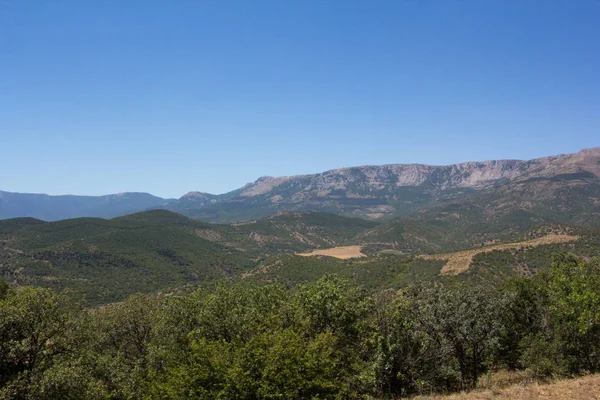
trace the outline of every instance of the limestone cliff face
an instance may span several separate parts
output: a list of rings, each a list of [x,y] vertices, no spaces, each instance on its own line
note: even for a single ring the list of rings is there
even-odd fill
[[[241,197],[253,197],[265,195],[282,196],[284,200],[295,201],[302,201],[309,198],[336,197],[342,196],[354,198],[395,197],[396,189],[404,187],[419,187],[430,190],[443,190],[464,188],[481,189],[501,183],[519,182],[568,174],[586,173],[600,179],[600,148],[584,149],[578,153],[548,157],[525,161],[519,160],[499,160],[479,162],[469,162],[445,166],[432,166],[416,164],[398,164],[378,166],[365,166],[337,169],[318,174],[287,177],[264,177],[246,186]]]

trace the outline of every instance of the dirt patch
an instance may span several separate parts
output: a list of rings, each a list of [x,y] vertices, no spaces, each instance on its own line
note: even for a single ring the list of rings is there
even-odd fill
[[[314,250],[314,251],[307,253],[299,253],[296,255],[303,256],[327,256],[334,257],[340,259],[346,259],[364,257],[368,257],[361,252],[361,246],[340,246],[334,248]]]
[[[578,236],[562,234],[552,234],[522,242],[498,244],[484,247],[477,249],[447,253],[427,255],[422,255],[418,257],[429,260],[448,260],[442,269],[440,273],[455,275],[467,271],[474,256],[478,254],[497,250],[520,249],[528,247],[533,247],[541,245],[570,242],[578,239]]]
[[[201,238],[204,239],[214,242],[219,242],[222,238],[222,237],[220,233],[211,229],[196,229],[196,235]]]
[[[249,233],[249,238],[258,243],[262,244],[276,241],[276,238],[272,236],[262,235],[258,233],[254,232]]]
[[[253,224],[256,224],[257,222],[256,220],[252,220],[250,221],[235,223],[230,224],[233,226],[241,226]]]
[[[592,375],[577,379],[560,381],[546,384],[531,383],[512,386],[505,388],[493,388],[490,390],[474,391],[469,393],[463,393],[446,396],[417,396],[414,400],[500,400],[528,400],[532,399],[543,400],[565,400],[570,399],[593,400],[600,399],[600,375]]]

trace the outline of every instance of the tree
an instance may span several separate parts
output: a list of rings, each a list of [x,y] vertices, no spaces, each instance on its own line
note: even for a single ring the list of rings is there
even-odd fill
[[[355,286],[348,280],[340,278],[334,275],[326,275],[314,284],[300,288],[295,298],[296,306],[299,313],[298,317],[302,322],[309,333],[316,334],[330,331],[345,344],[356,344],[362,329],[361,324],[371,309],[370,299],[362,289]]]
[[[91,329],[95,330],[96,335],[91,348],[91,355],[94,375],[100,377],[109,389],[114,397],[119,398],[137,399],[142,397],[146,379],[149,374],[153,348],[152,344],[155,339],[155,329],[162,314],[162,300],[149,295],[136,295],[129,298],[125,302],[111,305],[105,309],[94,313]]]
[[[81,342],[82,338],[79,334],[78,324],[79,305],[75,303],[68,293],[55,293],[49,289],[24,288],[14,291],[9,291],[5,299],[0,302],[0,370],[0,398],[41,398],[39,391],[43,391],[44,385],[50,382],[46,374],[62,362],[66,362],[73,356]]]
[[[426,391],[432,391],[437,388],[440,380],[440,366],[447,362],[441,358],[445,354],[435,344],[419,323],[414,301],[404,294],[398,295],[389,291],[378,294],[373,319],[376,327],[375,338],[375,345],[371,359],[371,365],[374,375],[375,394],[379,396],[390,395],[398,395],[405,396]]]
[[[3,277],[1,280],[0,278],[0,301],[4,300],[7,296],[10,290],[11,289]]]
[[[549,310],[555,334],[562,342],[565,355],[569,356],[572,361],[570,367],[571,372],[579,372],[583,370],[592,372],[600,370],[600,265],[599,261],[585,262],[572,254],[557,254],[554,258],[548,281]]]
[[[510,369],[517,369],[522,366],[520,361],[527,346],[523,347],[523,341],[547,331],[548,311],[548,296],[540,281],[526,278],[517,278],[507,282],[500,288],[507,301],[505,310],[501,315],[503,328],[500,335],[497,361],[504,364]]]
[[[470,285],[463,285],[449,290],[438,285],[424,290],[421,294],[419,317],[429,335],[437,344],[440,349],[448,348],[456,360],[460,374],[461,390],[474,387],[479,376],[489,368],[497,347],[502,326],[500,317],[505,308],[506,302],[496,291],[486,287]]]

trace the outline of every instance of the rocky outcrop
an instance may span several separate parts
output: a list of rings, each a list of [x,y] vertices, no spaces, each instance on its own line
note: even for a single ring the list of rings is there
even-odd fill
[[[291,193],[291,198],[300,201],[309,197],[320,197],[332,195],[342,195],[356,198],[377,196],[382,191],[392,194],[396,188],[421,186],[426,188],[442,190],[462,188],[480,189],[496,184],[500,181],[521,181],[537,178],[546,178],[563,174],[586,172],[600,178],[600,148],[582,150],[578,153],[535,159],[526,161],[518,160],[498,160],[479,162],[469,162],[445,166],[431,166],[419,164],[398,164],[378,166],[365,166],[337,169],[318,174],[287,177],[262,177],[255,182],[246,186],[240,196],[253,197],[267,194],[274,195],[281,195],[277,190],[284,189]]]

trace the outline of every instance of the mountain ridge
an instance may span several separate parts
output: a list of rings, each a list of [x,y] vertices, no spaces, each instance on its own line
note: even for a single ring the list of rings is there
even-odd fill
[[[579,186],[584,181],[594,194],[587,201],[594,206],[600,205],[600,198],[595,196],[596,188],[600,188],[600,147],[579,150],[577,153],[553,155],[529,160],[501,160],[473,161],[447,165],[403,164],[367,165],[334,169],[320,173],[278,177],[264,176],[239,188],[223,194],[214,194],[198,191],[190,191],[178,199],[163,199],[147,193],[125,193],[102,196],[56,196],[0,192],[0,218],[29,217],[50,220],[89,216],[108,218],[151,209],[166,209],[211,222],[237,222],[263,217],[282,211],[318,211],[371,219],[377,219],[405,215],[450,201],[463,200],[471,195],[493,191],[499,196],[505,196],[508,187],[518,191],[521,185],[539,186],[538,181],[548,181],[555,190],[571,185]],[[552,191],[539,189],[546,197],[555,195]]]

